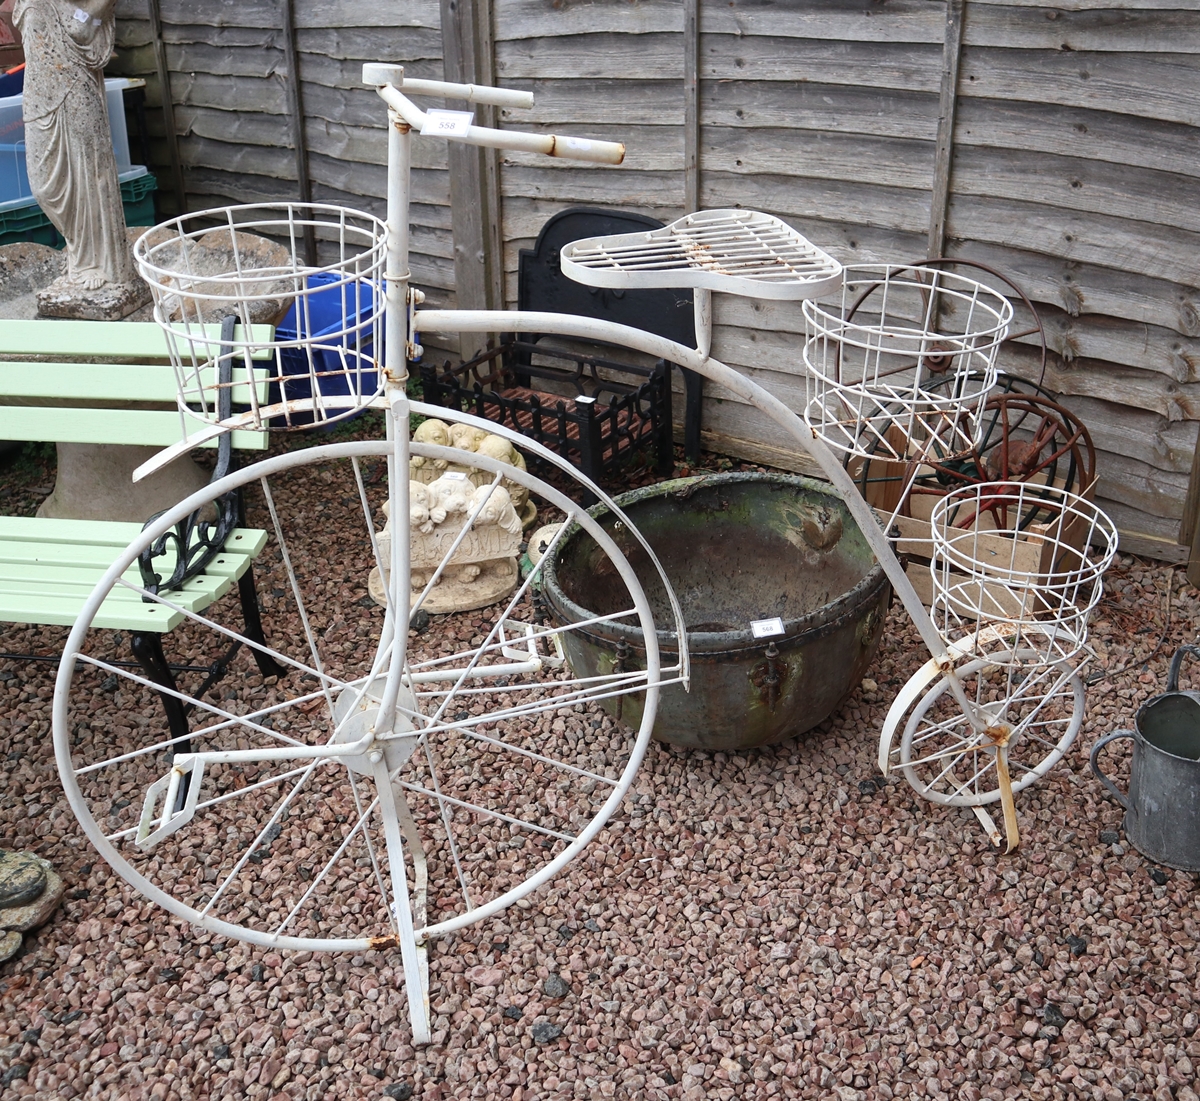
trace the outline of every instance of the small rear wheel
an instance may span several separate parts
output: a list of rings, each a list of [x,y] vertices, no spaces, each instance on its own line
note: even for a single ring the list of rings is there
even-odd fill
[[[900,696],[918,696],[906,715],[890,715],[883,735],[889,766],[898,767],[915,792],[935,803],[956,806],[982,806],[1002,799],[998,759],[1007,764],[1014,794],[1031,785],[1062,759],[1076,738],[1084,718],[1085,688],[1074,666],[1066,662],[1041,664],[1035,651],[1018,650],[968,660],[949,674],[939,674],[931,661],[904,688]],[[956,678],[970,706],[969,713],[960,705],[950,676]],[[901,720],[904,724],[898,744],[893,744]]]

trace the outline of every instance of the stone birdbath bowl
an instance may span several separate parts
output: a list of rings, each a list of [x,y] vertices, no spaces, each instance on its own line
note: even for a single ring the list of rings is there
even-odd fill
[[[207,485],[210,473],[185,455],[137,484],[132,482],[133,471],[157,452],[158,448],[61,442],[57,446],[57,475],[54,490],[37,510],[40,517],[141,522]],[[65,252],[42,244],[25,242],[0,247],[0,321],[38,319],[37,294],[66,271]],[[226,233],[224,248],[220,234],[213,234],[179,258],[180,266],[192,273],[191,283],[231,268],[232,254]],[[278,271],[291,266],[289,249],[265,238],[239,232],[238,245],[262,269]],[[262,302],[251,323],[276,324],[290,306],[289,284],[279,283],[279,296]],[[149,302],[122,321],[153,321],[153,308]],[[147,231],[144,227],[129,227],[126,232],[130,246]],[[103,348],[95,355],[96,371],[104,371]],[[216,313],[204,320],[220,321]]]

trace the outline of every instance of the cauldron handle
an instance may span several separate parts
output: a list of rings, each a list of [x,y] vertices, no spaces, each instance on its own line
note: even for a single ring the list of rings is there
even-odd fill
[[[1133,732],[1128,730],[1116,730],[1095,743],[1091,751],[1089,762],[1092,772],[1112,794],[1127,812],[1130,808],[1128,800],[1118,789],[1115,785],[1100,769],[1097,762],[1099,753],[1108,743],[1121,738],[1134,738]]]
[[[1172,660],[1169,670],[1167,692],[1178,692],[1178,678],[1183,656],[1187,654],[1200,658],[1200,646],[1186,644],[1179,647]]]

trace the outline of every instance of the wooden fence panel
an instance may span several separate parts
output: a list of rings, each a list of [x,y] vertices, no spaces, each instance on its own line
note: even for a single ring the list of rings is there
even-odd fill
[[[1200,164],[1200,15],[1194,0],[966,0],[954,106],[944,247],[948,254],[992,265],[1024,288],[1043,314],[1050,353],[1043,383],[1089,425],[1099,450],[1099,498],[1118,518],[1126,548],[1179,558],[1175,538],[1200,426],[1200,219],[1195,200]],[[698,0],[699,205],[755,207],[779,215],[845,262],[913,261],[924,257],[930,228],[948,0],[807,0]],[[491,0],[495,79],[536,93],[532,111],[500,110],[500,125],[625,141],[626,164],[612,169],[506,153],[499,157],[504,295],[514,303],[517,256],[552,214],[573,204],[619,207],[670,220],[685,210],[685,6],[676,0],[641,0],[634,4]],[[182,163],[192,204],[291,196],[296,189],[279,0],[203,6],[194,0],[160,0]],[[313,195],[380,210],[382,205],[385,147],[380,104],[357,80],[362,60],[395,59],[417,76],[442,75],[440,7],[431,0],[294,0]],[[727,298],[716,303],[714,353],[798,407],[803,400],[803,322],[796,306]],[[453,302],[454,252],[445,148],[416,142],[413,272],[439,304]],[[705,409],[705,444],[717,450],[801,469],[805,465],[783,433],[733,396],[710,386]],[[148,79],[150,106],[160,101],[145,0],[119,0],[118,69]],[[1032,381],[1040,374],[1029,339],[1005,354],[1004,367]],[[151,110],[154,165],[165,180],[167,139]]]
[[[159,0],[189,210],[232,203],[297,199],[299,190],[288,96],[282,5],[278,0],[242,0],[237,4],[203,4],[190,0]],[[362,63],[385,58],[403,64],[413,76],[442,77],[440,25],[436,5],[414,0],[294,0],[294,12],[309,173],[313,200],[339,202],[383,215],[386,172],[386,109],[375,93],[361,84]],[[434,305],[452,305],[454,281],[446,149],[439,144],[417,142],[414,147],[412,269]],[[157,107],[161,100],[146,0],[119,0],[117,55],[108,71],[146,78],[152,165],[165,189],[169,176],[168,142]],[[164,216],[176,213],[170,195],[161,191],[160,211]]]

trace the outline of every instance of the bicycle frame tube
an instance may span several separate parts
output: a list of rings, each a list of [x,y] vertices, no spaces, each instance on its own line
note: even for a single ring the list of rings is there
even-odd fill
[[[411,343],[409,299],[410,293],[408,208],[411,164],[411,128],[393,111],[389,110],[387,223],[388,242],[385,272],[386,306],[384,364],[387,432],[393,448],[389,463],[389,511],[395,525],[409,516],[409,455],[410,433],[409,404],[406,392],[408,351]],[[402,581],[392,613],[396,618],[394,644],[376,723],[376,733],[391,732],[407,654],[409,603],[408,582],[411,551],[408,539],[391,539],[391,576]]]

